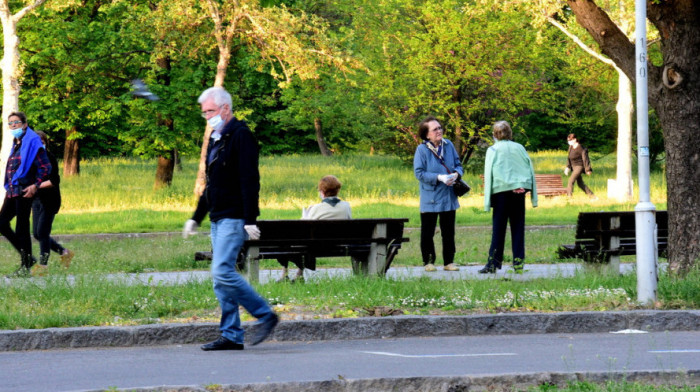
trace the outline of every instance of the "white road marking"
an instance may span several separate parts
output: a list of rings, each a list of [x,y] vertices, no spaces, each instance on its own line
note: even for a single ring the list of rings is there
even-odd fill
[[[364,353],[376,355],[380,355],[397,357],[408,358],[432,358],[455,357],[470,357],[493,356],[514,356],[518,354],[514,353],[487,353],[465,354],[431,354],[411,355],[395,353],[386,352],[366,351],[361,351]]]
[[[626,330],[614,331],[613,331],[609,333],[618,334],[645,334],[649,332],[640,330],[633,329],[624,329]]]
[[[700,353],[700,349],[684,349],[680,350],[651,350],[647,352],[651,353]]]

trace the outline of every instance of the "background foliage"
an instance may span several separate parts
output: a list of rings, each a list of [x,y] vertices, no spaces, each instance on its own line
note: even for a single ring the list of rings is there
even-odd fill
[[[271,0],[244,2],[261,7],[279,7],[292,14],[298,14],[324,28],[323,48],[336,48],[351,67],[320,66],[316,78],[284,80],[280,66],[268,60],[275,57],[275,48],[246,45],[246,35],[234,46],[225,86],[233,95],[236,115],[248,121],[259,139],[263,154],[319,152],[313,122],[318,120],[329,148],[335,153],[366,152],[389,152],[409,160],[416,146],[415,124],[427,114],[437,115],[464,157],[476,157],[490,143],[486,133],[494,120],[509,119],[520,131],[516,138],[532,150],[565,148],[565,135],[572,131],[583,136],[591,149],[605,153],[615,150],[615,74],[585,56],[553,27],[534,25],[526,11],[511,6],[505,11],[494,1],[440,0],[337,1]],[[42,7],[19,23],[23,72],[20,108],[28,113],[31,126],[49,133],[58,156],[67,136],[80,140],[81,157],[136,155],[152,159],[175,149],[184,156],[198,156],[203,126],[196,103],[197,94],[213,83],[218,55],[210,18],[201,2],[186,0],[161,1],[87,0],[63,7]],[[142,77],[162,100],[151,102],[136,99],[129,94],[131,79]],[[265,34],[283,33],[270,23]]]

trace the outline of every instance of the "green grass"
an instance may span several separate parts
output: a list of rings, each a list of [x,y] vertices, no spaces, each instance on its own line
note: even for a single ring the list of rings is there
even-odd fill
[[[600,384],[584,381],[571,382],[565,386],[542,385],[527,389],[532,392],[548,392],[552,391],[561,392],[696,392],[700,391],[700,386],[686,385],[686,381],[681,374],[679,376],[674,382],[675,385],[655,385],[636,382],[620,381],[608,381]]]
[[[636,309],[636,280],[633,275],[615,276],[580,273],[574,277],[536,280],[525,282],[506,279],[479,280],[437,281],[425,278],[403,280],[356,277],[311,280],[305,284],[273,283],[255,286],[285,319],[306,319],[398,314],[450,314],[454,315],[509,312],[599,311]],[[64,275],[54,274],[43,280],[17,280],[13,284],[0,286],[0,329],[64,327],[95,325],[125,325],[172,322],[218,321],[218,305],[211,291],[211,281],[193,281],[179,285],[130,285],[118,279],[108,279],[102,274],[76,275],[73,280]],[[659,299],[656,307],[660,309],[678,309],[697,308],[700,304],[700,273],[695,271],[686,279],[680,280],[662,274],[659,284]]]
[[[193,160],[184,160],[181,171],[176,171],[172,186],[164,189],[153,190],[155,162],[121,158],[91,160],[82,162],[80,177],[64,178],[62,182],[63,206],[54,223],[54,233],[71,234],[80,233],[177,231],[191,215],[197,202],[192,192],[198,163]],[[293,155],[261,157],[261,219],[299,219],[302,208],[318,202],[317,182],[323,175],[332,174],[338,176],[342,183],[341,197],[349,201],[355,218],[384,217],[406,217],[410,219],[409,226],[419,226],[418,185],[411,168],[396,157],[377,155],[341,155],[330,157]],[[606,197],[607,178],[615,178],[615,156],[597,156],[593,153],[594,174],[585,180],[600,198],[593,202],[576,190],[572,199],[564,196],[541,198],[537,209],[527,209],[527,221],[528,225],[557,224],[574,224],[579,211],[632,210],[637,202],[619,203]],[[474,188],[468,196],[460,199],[461,207],[457,214],[457,225],[490,225],[490,213],[483,211],[483,191],[479,173],[468,172],[465,178]],[[565,151],[545,151],[531,154],[537,173],[561,173],[565,164]],[[663,171],[652,173],[651,197],[658,210],[666,208],[666,186]]]
[[[208,262],[194,262],[193,252],[210,249],[206,222],[201,234],[184,240],[177,234],[197,203],[192,193],[197,162],[183,161],[183,170],[176,172],[172,187],[153,190],[154,163],[121,158],[83,161],[81,176],[62,180],[63,206],[54,223],[54,234],[62,234],[61,242],[77,253],[69,271],[63,270],[52,255],[49,278],[42,280],[14,280],[12,284],[0,286],[0,329],[148,323],[171,321],[218,321],[217,304],[209,282],[192,282],[178,286],[134,286],[106,278],[106,274],[208,269]],[[351,317],[373,314],[465,314],[508,311],[618,310],[637,308],[635,276],[616,277],[581,274],[575,277],[518,282],[506,280],[473,280],[437,282],[426,279],[404,281],[355,278],[314,281],[304,285],[269,284],[257,287],[286,318]],[[354,218],[383,217],[407,217],[411,220],[405,234],[410,238],[394,260],[395,266],[420,266],[418,187],[411,168],[396,157],[369,155],[342,155],[329,158],[314,156],[262,157],[261,219],[299,219],[301,208],[317,202],[316,182],[325,174],[336,174],[344,184],[340,195],[352,204]],[[573,197],[541,198],[539,209],[527,208],[526,261],[536,263],[555,263],[557,246],[573,242],[575,219],[579,211],[632,210],[635,203],[618,203],[605,197],[607,178],[614,177],[614,156],[593,156],[595,175],[585,178],[600,198],[593,202],[579,192]],[[474,187],[470,196],[460,199],[462,207],[457,212],[457,264],[484,264],[490,240],[490,214],[483,211],[482,188],[477,172],[465,176]],[[657,308],[667,309],[699,308],[700,277],[696,271],[684,280],[661,275]],[[559,173],[564,167],[565,151],[532,154],[538,173]],[[0,275],[14,271],[20,259],[6,241],[0,245]],[[663,172],[652,173],[652,200],[659,209],[664,209],[666,193]],[[97,235],[65,236],[71,234],[132,233],[174,232],[174,236],[163,234],[134,237],[105,237]],[[319,259],[318,267],[349,267],[349,261],[343,258]],[[280,268],[276,261],[263,261],[261,268]],[[537,228],[549,224],[564,225],[556,228]],[[438,233],[435,246],[442,248]]]

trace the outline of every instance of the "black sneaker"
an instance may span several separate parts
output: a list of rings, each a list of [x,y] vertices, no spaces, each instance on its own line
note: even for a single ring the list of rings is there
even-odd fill
[[[262,342],[269,337],[272,332],[279,321],[278,316],[274,313],[272,313],[271,317],[266,321],[259,323],[256,329],[251,345],[256,345]]]
[[[221,335],[218,339],[210,343],[201,346],[201,349],[205,351],[226,350],[243,350],[245,345],[236,343],[222,336]]]

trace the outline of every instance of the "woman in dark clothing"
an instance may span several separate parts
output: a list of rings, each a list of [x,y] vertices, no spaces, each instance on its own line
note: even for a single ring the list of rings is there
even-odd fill
[[[8,115],[8,127],[14,138],[10,154],[7,160],[4,184],[6,193],[0,212],[0,232],[21,255],[21,265],[10,277],[20,277],[27,276],[35,262],[32,252],[30,229],[30,218],[32,202],[41,184],[46,181],[51,170],[51,165],[39,136],[28,126],[26,115],[21,112],[13,112]],[[10,222],[15,219],[15,231],[11,229]]]
[[[587,149],[579,143],[575,134],[572,133],[567,136],[569,146],[568,153],[568,163],[564,174],[568,176],[571,171],[571,175],[568,182],[567,191],[567,195],[572,197],[574,181],[589,196],[594,197],[593,193],[590,189],[584,182],[582,175],[584,171],[587,175],[591,175],[592,171]]]
[[[60,182],[60,176],[58,172],[58,164],[56,158],[48,150],[48,137],[43,131],[35,131],[40,137],[43,144],[52,167],[48,180],[42,183],[32,204],[33,228],[33,234],[35,239],[39,241],[40,247],[40,255],[39,264],[35,265],[32,270],[32,275],[42,275],[46,273],[51,249],[60,255],[61,262],[64,267],[68,268],[75,253],[58,244],[50,235],[54,219],[59,210],[61,205]]]

